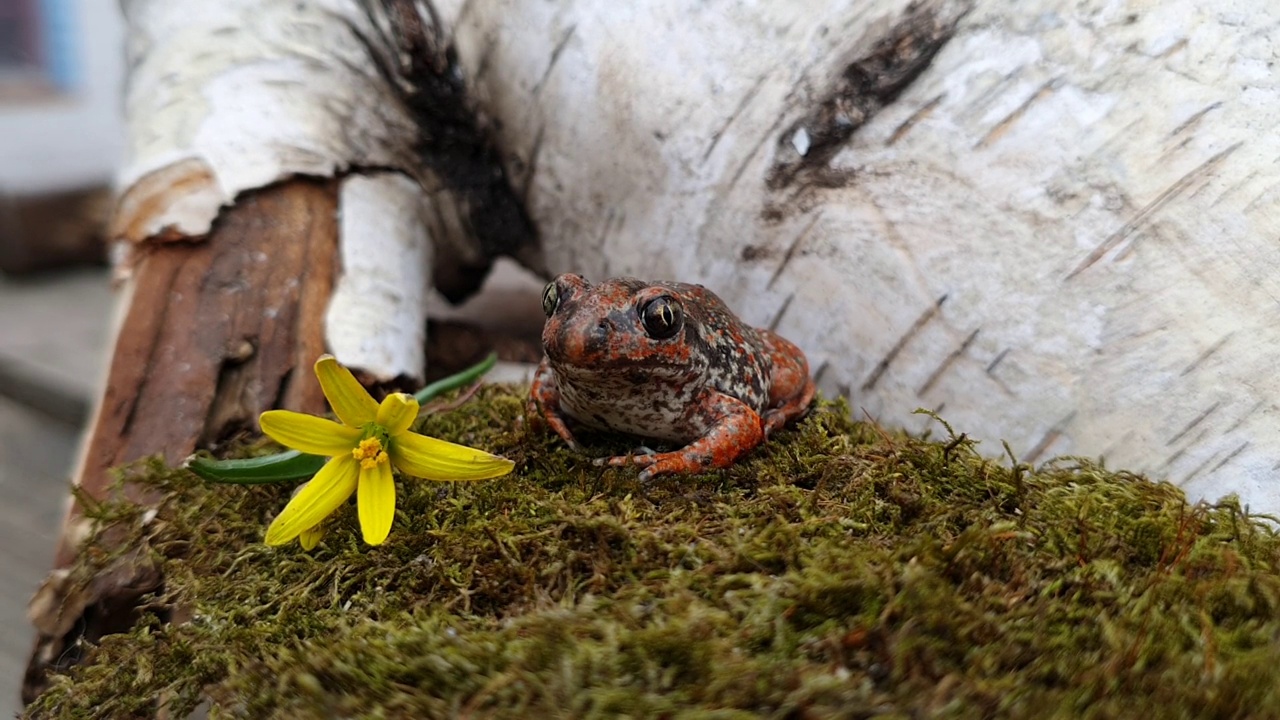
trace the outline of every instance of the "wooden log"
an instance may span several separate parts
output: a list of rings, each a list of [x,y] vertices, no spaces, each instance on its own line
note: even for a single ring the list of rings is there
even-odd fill
[[[208,447],[254,427],[259,412],[276,407],[322,412],[325,402],[309,366],[324,350],[323,317],[337,275],[337,182],[296,179],[247,194],[222,215],[203,242],[158,243],[143,248],[128,284],[104,393],[95,413],[74,481],[85,497],[104,499],[112,488],[111,468],[158,453],[175,465],[198,447]],[[32,601],[31,618],[39,631],[22,690],[27,702],[41,691],[47,670],[67,667],[79,656],[78,643],[128,626],[136,614],[136,599],[156,589],[162,578],[142,557],[129,556],[85,588],[65,572],[88,526],[78,505],[71,504],[57,553],[54,572]],[[135,487],[124,488],[132,501],[145,504],[150,499]]]

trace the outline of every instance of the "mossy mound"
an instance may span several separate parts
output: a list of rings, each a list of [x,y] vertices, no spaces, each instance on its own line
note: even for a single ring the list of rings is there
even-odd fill
[[[187,608],[191,620],[177,625],[146,618],[128,634],[111,636],[30,708],[36,716],[121,717],[154,713],[157,703],[179,718],[203,700],[214,717],[650,717],[678,718],[1047,717],[1280,717],[1280,535],[1230,502],[1192,506],[1176,487],[1075,460],[1016,470],[982,458],[962,435],[936,442],[891,435],[849,419],[846,407],[827,403],[730,470],[640,485],[633,470],[601,470],[548,436],[520,431],[523,397],[491,387],[460,410],[427,419],[423,432],[501,452],[518,462],[514,475],[470,486],[401,482],[397,520],[385,546],[363,546],[351,506],[328,523],[322,545],[313,552],[262,545],[262,530],[288,498],[288,487],[208,486],[185,472],[150,466],[138,478],[167,492],[157,515],[111,504],[95,509],[106,523],[128,530],[162,567],[167,581],[164,602]],[[627,450],[625,438],[587,437],[595,454]],[[109,557],[87,551],[85,577]]]

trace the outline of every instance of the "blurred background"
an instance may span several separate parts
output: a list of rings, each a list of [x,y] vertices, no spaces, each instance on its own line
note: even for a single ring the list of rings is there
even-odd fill
[[[33,637],[26,615],[26,602],[50,567],[79,434],[85,422],[101,371],[112,299],[101,234],[109,209],[112,175],[123,153],[121,86],[125,65],[122,21],[116,0],[0,0],[0,497],[0,702],[0,717],[19,710],[19,686]]]

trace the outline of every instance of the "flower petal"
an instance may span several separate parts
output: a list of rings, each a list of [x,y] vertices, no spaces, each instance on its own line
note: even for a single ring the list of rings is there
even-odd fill
[[[268,527],[265,540],[268,545],[281,545],[289,542],[305,531],[313,529],[345,502],[356,489],[359,465],[353,457],[348,455],[331,459],[301,491],[297,493]]]
[[[382,462],[376,464],[373,468],[361,469],[358,486],[357,499],[359,520],[365,542],[370,545],[380,545],[388,535],[395,515],[395,489],[390,463]]]
[[[402,393],[393,393],[384,398],[377,410],[376,423],[384,428],[392,436],[405,432],[417,416],[419,409],[419,404],[412,396]]]
[[[327,419],[285,410],[270,410],[260,415],[260,426],[264,433],[286,447],[306,453],[331,457],[350,454],[363,434],[360,429],[345,426]]]
[[[343,366],[331,355],[322,355],[315,363],[314,369],[324,394],[336,415],[345,425],[358,428],[375,420],[378,405],[365,389],[356,379],[349,369]]]
[[[514,465],[512,461],[483,451],[410,432],[405,432],[391,438],[388,452],[393,464],[407,475],[438,481],[457,481],[489,479],[510,473]]]
[[[306,552],[316,548],[323,533],[322,525],[317,525],[299,534],[298,539],[301,546]]]

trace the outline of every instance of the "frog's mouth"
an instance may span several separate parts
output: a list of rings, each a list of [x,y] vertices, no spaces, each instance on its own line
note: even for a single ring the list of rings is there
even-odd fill
[[[552,365],[558,375],[575,382],[585,383],[600,380],[624,380],[633,385],[640,385],[653,380],[666,380],[699,374],[703,368],[684,363],[660,362],[649,360],[640,361],[622,360],[612,360],[606,363],[563,362],[548,354]]]
[[[630,372],[635,370],[697,372],[706,364],[698,360],[705,355],[694,351],[702,345],[692,325],[686,325],[683,332],[671,338],[655,339],[645,334],[633,312],[610,312],[593,324],[585,326],[564,322],[557,316],[548,319],[542,335],[543,350],[558,371],[569,372],[577,367],[588,373],[607,371]]]

